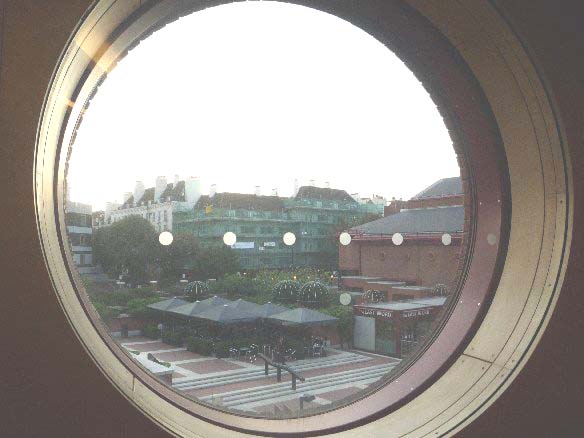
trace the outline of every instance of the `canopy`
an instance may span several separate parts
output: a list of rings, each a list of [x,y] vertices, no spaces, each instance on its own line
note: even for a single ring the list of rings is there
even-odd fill
[[[239,299],[238,300],[218,306],[215,306],[195,315],[198,318],[226,324],[230,323],[245,322],[260,319],[262,310],[261,306]]]
[[[338,318],[313,310],[305,308],[295,308],[268,317],[268,319],[286,325],[299,325],[308,326],[334,324]]]
[[[170,308],[168,312],[188,317],[194,317],[198,315],[198,314],[216,306],[220,306],[225,304],[232,303],[232,301],[222,298],[216,296],[200,301],[189,303],[171,309]]]
[[[269,302],[261,306],[261,316],[264,318],[277,314],[288,311],[290,309],[289,308]]]
[[[146,306],[151,309],[162,311],[167,311],[186,304],[190,302],[174,297],[173,298],[161,301]]]

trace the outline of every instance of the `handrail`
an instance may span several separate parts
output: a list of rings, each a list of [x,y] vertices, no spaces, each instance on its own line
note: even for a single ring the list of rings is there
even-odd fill
[[[290,373],[292,377],[292,389],[296,391],[296,379],[300,380],[301,382],[305,382],[305,378],[297,372],[290,367],[284,364],[275,362],[273,361],[262,353],[258,353],[257,355],[264,360],[265,364],[265,375],[268,376],[268,367],[271,365],[277,369],[277,381],[281,383],[281,371],[282,369]]]

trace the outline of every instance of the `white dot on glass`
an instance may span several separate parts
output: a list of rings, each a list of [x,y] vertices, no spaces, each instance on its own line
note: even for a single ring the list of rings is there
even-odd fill
[[[488,244],[492,246],[496,244],[497,240],[497,237],[493,234],[488,234],[487,236],[487,240]]]
[[[236,242],[237,238],[235,233],[231,232],[226,232],[223,237],[223,241],[225,245],[230,246],[234,245]]]
[[[283,241],[286,245],[290,246],[295,244],[294,243],[296,242],[296,237],[294,233],[290,232],[286,232],[283,236]]]
[[[443,245],[448,246],[452,243],[452,237],[450,234],[446,233],[442,235],[441,240],[443,244]]]
[[[173,234],[168,231],[164,231],[159,234],[159,243],[164,246],[166,246],[170,245],[173,241]]]
[[[340,234],[339,239],[340,243],[345,246],[349,245],[351,241],[351,236],[349,233],[345,232],[344,232]]]
[[[398,246],[402,244],[404,239],[402,234],[398,233],[394,233],[392,236],[392,240],[393,244],[398,245]]]

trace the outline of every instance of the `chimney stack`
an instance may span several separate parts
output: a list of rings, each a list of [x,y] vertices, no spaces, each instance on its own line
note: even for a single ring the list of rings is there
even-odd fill
[[[214,197],[217,191],[217,186],[216,184],[212,184],[210,187],[209,193],[209,197]]]
[[[325,188],[330,189],[330,182],[326,181],[328,182],[325,182]]]
[[[311,186],[315,186],[315,180],[313,179],[311,179],[309,185]]]
[[[258,185],[255,186],[254,194],[257,196],[261,196],[261,187]]]
[[[190,206],[194,206],[200,198],[201,194],[201,183],[199,178],[190,176],[185,182],[185,200]]]
[[[299,190],[299,183],[298,179],[295,179],[294,182],[294,191],[293,195],[296,196]]]
[[[133,195],[134,197],[134,205],[137,206],[140,200],[143,196],[145,191],[145,189],[144,185],[142,181],[136,181],[136,182]]]
[[[123,195],[123,202],[124,204],[127,203],[130,198],[131,196],[132,198],[132,193],[130,192],[125,192]]]
[[[271,195],[274,196],[278,196],[278,192],[277,188],[273,188],[271,192]]]
[[[155,189],[154,200],[159,202],[161,199],[162,195],[166,189],[167,185],[167,178],[164,176],[159,176],[156,178]]]

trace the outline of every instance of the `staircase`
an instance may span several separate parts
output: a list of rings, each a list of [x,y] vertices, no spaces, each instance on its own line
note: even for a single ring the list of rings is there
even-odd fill
[[[173,387],[178,390],[186,391],[187,390],[207,388],[216,386],[220,386],[228,384],[260,379],[271,376],[276,376],[276,370],[270,367],[268,376],[265,376],[265,371],[263,365],[256,368],[247,368],[235,371],[228,371],[221,373],[215,373],[209,376],[193,377],[181,378],[173,380]],[[349,352],[345,352],[335,355],[326,357],[316,360],[312,359],[290,362],[289,365],[296,371],[300,373],[310,370],[343,365],[360,363],[371,360],[369,357]]]

